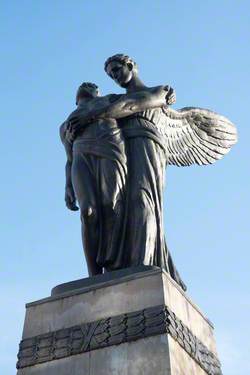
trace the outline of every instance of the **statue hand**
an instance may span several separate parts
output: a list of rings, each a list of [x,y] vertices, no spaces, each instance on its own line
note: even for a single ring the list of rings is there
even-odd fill
[[[73,188],[70,186],[66,186],[65,193],[65,201],[67,208],[73,211],[75,211],[79,210],[79,209],[76,204],[76,200]]]
[[[74,141],[77,135],[77,131],[76,130],[73,126],[72,122],[70,121],[68,121],[65,133],[65,137],[67,141],[68,142],[72,144]]]
[[[176,96],[175,92],[173,88],[167,85],[167,86],[164,87],[165,91],[167,92],[166,97],[166,103],[167,105],[171,105],[175,103],[176,101]]]
[[[69,118],[68,122],[67,131],[68,129],[69,136],[70,138],[70,133],[73,140],[74,140],[78,132],[83,129],[88,121],[85,120],[87,119],[83,119],[79,114],[72,114],[74,115]]]

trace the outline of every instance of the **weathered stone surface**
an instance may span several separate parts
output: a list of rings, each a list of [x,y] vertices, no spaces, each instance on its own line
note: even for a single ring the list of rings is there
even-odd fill
[[[204,316],[200,310],[188,297],[177,284],[173,282],[171,278],[164,271],[162,274],[162,284],[163,288],[164,298],[165,305],[169,307],[176,315],[191,331],[201,342],[205,343],[209,350],[216,354],[217,353],[216,348],[215,340],[213,334],[213,327],[210,321]]]
[[[183,323],[168,307],[162,306],[156,306],[142,310],[83,324],[68,328],[63,328],[57,331],[22,340],[19,347],[17,368],[22,368],[60,359],[78,354],[128,342],[135,341],[156,335],[169,334],[186,352],[198,365],[210,375],[221,374],[219,361],[216,357]]]
[[[103,287],[81,294],[79,289],[76,295],[73,291],[64,298],[52,297],[27,306],[26,315],[23,334],[23,338],[35,336],[47,332],[55,331],[62,328],[71,327],[75,325],[97,320],[118,315],[124,313],[140,310],[145,308],[164,304],[161,270],[159,268],[155,273],[149,272],[148,276],[146,271],[144,277],[124,282],[118,279],[116,284],[107,287]]]
[[[38,365],[21,369],[18,370],[18,375],[76,375],[90,375],[89,370],[90,362],[89,364],[90,353],[82,353],[84,354],[74,356],[73,360],[72,362],[72,357],[63,358],[60,360],[39,364]]]
[[[95,351],[90,353],[90,375],[105,375],[109,374],[116,375],[150,375],[154,374],[161,375],[170,375],[168,343],[167,336],[161,335],[142,339],[138,341],[119,345],[114,347],[106,348],[100,351]]]
[[[167,335],[160,335],[147,338],[134,342],[122,344],[118,346],[108,347],[101,350],[97,350],[72,357],[64,358],[58,361],[53,361],[18,370],[18,375],[106,375],[150,375],[154,374],[161,375],[170,375],[170,365]]]
[[[180,350],[180,347],[177,341],[176,341],[171,337],[169,335],[168,339],[169,347],[169,355],[171,359],[170,363],[171,369],[170,375],[207,375],[207,372],[195,361],[188,354],[185,350]]]
[[[205,373],[213,375],[221,374],[220,365],[217,359],[213,330],[209,322],[198,309],[185,295],[180,288],[166,274],[159,270],[144,273],[143,277],[129,281],[117,280],[117,284],[89,291],[78,291],[40,301],[28,305],[22,341],[20,345],[18,375],[69,374],[73,373],[77,375],[83,374],[74,370],[82,360],[89,363],[87,374],[138,374],[201,375]],[[62,361],[66,366],[61,371]],[[151,372],[146,372],[148,367]],[[150,357],[150,367],[148,362]]]

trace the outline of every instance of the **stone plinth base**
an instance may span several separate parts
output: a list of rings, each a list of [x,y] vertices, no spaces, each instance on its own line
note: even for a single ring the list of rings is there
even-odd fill
[[[141,268],[123,270],[96,277],[62,285],[53,289],[51,297],[28,304],[26,314],[23,335],[18,354],[18,375],[182,375],[221,375],[220,364],[217,358],[213,329],[210,323],[173,280],[165,272],[155,267],[139,267]]]

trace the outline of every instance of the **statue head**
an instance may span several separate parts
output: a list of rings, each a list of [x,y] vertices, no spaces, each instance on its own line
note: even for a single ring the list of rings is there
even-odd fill
[[[106,61],[104,67],[107,74],[119,85],[124,88],[126,88],[131,80],[134,76],[137,76],[138,70],[137,64],[128,56],[123,54],[116,54],[116,55],[109,57]]]
[[[76,104],[78,104],[79,100],[79,99],[86,98],[93,98],[99,96],[100,96],[100,92],[98,86],[93,83],[87,82],[83,82],[79,87],[76,94]]]

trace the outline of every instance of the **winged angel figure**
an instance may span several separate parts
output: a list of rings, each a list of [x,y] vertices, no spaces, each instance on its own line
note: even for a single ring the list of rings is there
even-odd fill
[[[160,86],[156,88],[149,88],[139,79],[137,65],[130,57],[120,54],[111,57],[105,62],[105,71],[118,85],[126,89],[127,94],[113,97],[114,102],[105,109],[102,107],[98,114],[92,111],[91,116],[87,119],[86,115],[79,113],[71,118],[70,123],[71,130],[82,128],[84,132],[73,138],[73,171],[77,145],[81,144],[81,154],[92,153],[91,158],[98,157],[97,163],[103,156],[95,151],[95,147],[99,147],[100,139],[93,138],[91,147],[86,148],[81,138],[85,134],[86,121],[111,118],[117,120],[117,125],[121,132],[120,143],[124,145],[125,155],[124,159],[126,173],[123,177],[125,198],[122,198],[123,211],[117,209],[122,205],[119,195],[115,193],[116,200],[112,200],[108,212],[113,215],[113,223],[122,219],[123,224],[115,234],[119,239],[119,247],[115,246],[111,252],[111,243],[107,243],[108,234],[112,232],[103,233],[99,238],[104,238],[106,242],[106,247],[99,246],[98,254],[94,257],[99,269],[108,271],[128,267],[144,265],[158,266],[167,271],[176,282],[185,290],[185,286],[175,267],[165,242],[163,220],[163,191],[166,165],[189,166],[193,164],[204,165],[213,163],[224,156],[237,141],[237,132],[235,126],[226,118],[209,110],[191,107],[175,110],[169,107],[175,100],[175,94],[173,89],[167,86]],[[93,208],[89,212],[96,212],[99,217],[95,221],[103,228],[102,222],[107,222],[101,212],[105,209],[100,207],[101,198],[105,191],[107,185],[97,181],[93,184],[98,186],[98,194],[94,186],[93,190],[97,197],[92,200]],[[73,184],[76,193],[85,182],[86,178],[81,178],[77,175]],[[115,185],[113,189],[114,193],[119,190],[119,185]],[[92,225],[89,219],[84,221],[85,225]],[[92,253],[90,245],[88,251]]]

